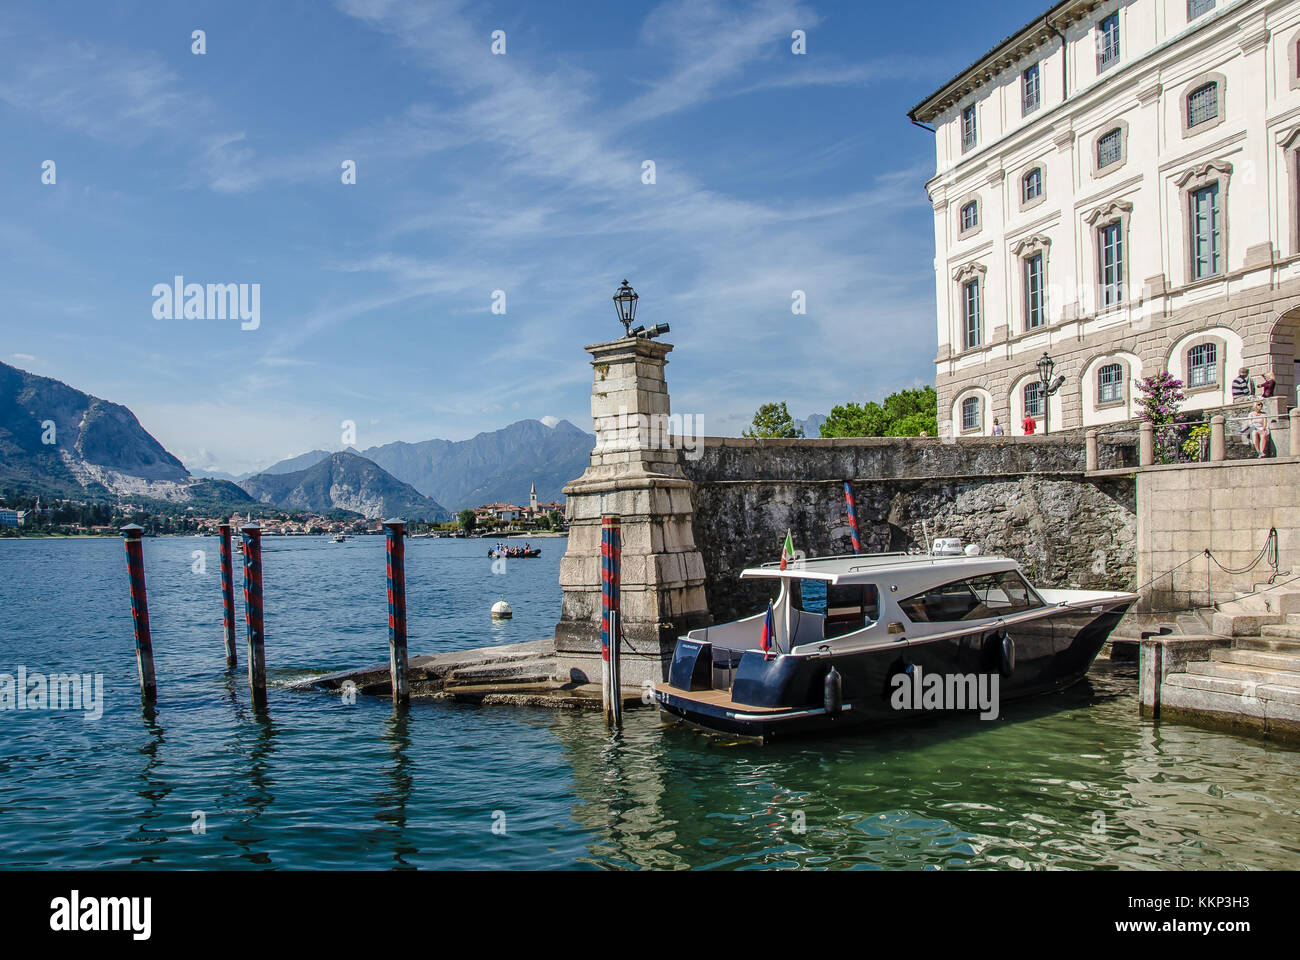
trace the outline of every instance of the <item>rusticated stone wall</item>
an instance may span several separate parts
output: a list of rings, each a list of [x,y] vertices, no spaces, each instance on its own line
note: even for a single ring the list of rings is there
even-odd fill
[[[743,568],[778,559],[787,527],[797,548],[810,556],[851,553],[842,481],[852,480],[863,551],[905,550],[930,538],[948,536],[979,544],[986,554],[1008,555],[1022,563],[1033,581],[1045,586],[1131,589],[1135,582],[1136,508],[1135,481],[1127,475],[1085,478],[1082,437],[972,439],[958,442],[909,438],[813,440],[706,439],[699,459],[681,461],[686,478],[692,481],[694,540],[704,559],[709,614],[718,622],[758,611],[771,589],[738,579]],[[1101,443],[1098,462],[1101,469],[1124,467],[1128,448]]]

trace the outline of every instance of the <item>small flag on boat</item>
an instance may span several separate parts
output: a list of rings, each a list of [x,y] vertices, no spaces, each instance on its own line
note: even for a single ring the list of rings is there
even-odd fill
[[[780,561],[780,570],[786,570],[789,562],[795,558],[795,552],[790,531],[787,529],[787,536],[783,545]]]
[[[773,607],[769,600],[760,638],[760,647],[765,654],[770,650],[775,638],[775,627]]]

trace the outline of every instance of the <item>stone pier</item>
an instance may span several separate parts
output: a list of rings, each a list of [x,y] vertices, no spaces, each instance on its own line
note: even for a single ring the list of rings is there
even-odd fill
[[[622,529],[621,595],[623,644],[623,683],[628,686],[663,680],[679,635],[708,623],[704,561],[694,541],[693,483],[682,473],[678,451],[666,437],[670,406],[664,371],[671,345],[646,338],[628,337],[587,347],[593,368],[592,413],[597,440],[586,472],[566,487],[570,532],[566,554],[561,563],[562,610],[555,634],[555,654],[559,668],[577,682],[599,680],[601,599],[600,540],[602,515],[619,515]]]

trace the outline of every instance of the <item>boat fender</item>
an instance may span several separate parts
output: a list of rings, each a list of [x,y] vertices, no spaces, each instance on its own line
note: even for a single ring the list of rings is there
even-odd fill
[[[1000,644],[1000,669],[1003,676],[1010,676],[1015,668],[1015,649],[1013,640],[1009,634],[1003,633]]]
[[[841,712],[843,703],[842,692],[842,678],[837,669],[832,665],[825,677],[824,684],[824,707],[827,715],[836,716]]]

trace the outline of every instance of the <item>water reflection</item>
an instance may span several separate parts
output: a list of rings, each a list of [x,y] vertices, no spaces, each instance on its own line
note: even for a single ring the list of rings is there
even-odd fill
[[[165,742],[165,730],[158,721],[158,712],[156,706],[142,703],[141,714],[147,738],[136,750],[146,760],[139,773],[140,785],[135,793],[146,802],[140,814],[140,823],[134,836],[129,838],[130,842],[147,844],[153,846],[167,842],[166,829],[161,826],[150,826],[163,817],[160,808],[173,789],[158,771],[163,765],[162,748]],[[159,861],[159,853],[144,853],[132,859],[131,863],[149,863]]]
[[[394,703],[392,714],[385,720],[383,737],[391,759],[387,777],[388,789],[376,795],[375,819],[390,827],[385,838],[392,848],[392,858],[398,868],[415,869],[406,858],[418,853],[418,849],[409,839],[407,832],[408,809],[413,781],[413,767],[409,753],[411,741],[410,735],[411,713],[410,704]]]

